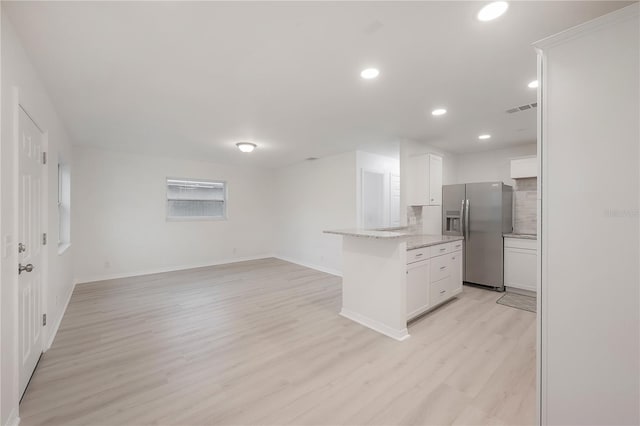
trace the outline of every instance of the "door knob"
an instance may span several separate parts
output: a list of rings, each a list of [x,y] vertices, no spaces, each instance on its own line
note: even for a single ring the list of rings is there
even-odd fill
[[[20,264],[18,266],[18,271],[20,275],[23,272],[32,272],[34,268],[32,264],[28,264],[23,266],[24,265]]]

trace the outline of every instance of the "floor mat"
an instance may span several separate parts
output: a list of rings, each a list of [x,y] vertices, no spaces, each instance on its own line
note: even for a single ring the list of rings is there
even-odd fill
[[[515,293],[506,292],[501,298],[496,301],[496,303],[515,308],[527,311],[536,313],[537,309],[537,302],[535,296],[528,296]]]

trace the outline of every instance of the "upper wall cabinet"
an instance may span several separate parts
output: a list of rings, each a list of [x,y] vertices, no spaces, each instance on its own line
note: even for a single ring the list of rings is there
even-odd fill
[[[433,154],[424,154],[410,157],[409,156],[408,166],[407,193],[408,195],[407,204],[411,206],[428,205],[441,205],[442,201],[443,167],[443,157]]]
[[[530,157],[526,158],[515,159],[511,160],[511,179],[524,178],[537,177],[537,157]]]

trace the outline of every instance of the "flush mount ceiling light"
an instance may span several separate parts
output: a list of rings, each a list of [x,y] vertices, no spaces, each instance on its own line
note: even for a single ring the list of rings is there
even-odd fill
[[[378,77],[379,73],[380,73],[378,69],[374,68],[367,68],[362,71],[360,75],[364,79],[373,79],[377,77]]]
[[[483,135],[479,135],[478,138],[480,140],[487,140],[491,138],[491,135],[489,134],[481,134]]]
[[[528,87],[532,89],[540,87],[539,86],[538,80],[533,80],[535,81],[531,81],[528,85]]]
[[[431,112],[433,116],[439,116],[443,115],[447,113],[447,110],[443,108],[437,108],[439,109],[435,109]]]
[[[487,4],[478,12],[477,17],[478,20],[484,22],[493,20],[499,17],[504,14],[507,10],[509,6],[506,1],[498,1]]]
[[[252,152],[257,146],[256,144],[249,142],[238,142],[240,143],[236,143],[236,145],[241,152],[248,153]]]

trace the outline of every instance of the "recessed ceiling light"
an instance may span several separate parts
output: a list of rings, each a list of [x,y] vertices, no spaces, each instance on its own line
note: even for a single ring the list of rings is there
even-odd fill
[[[538,80],[533,80],[535,81],[531,81],[528,85],[528,87],[534,89],[534,88],[538,88],[539,85]]]
[[[479,136],[478,135],[478,139],[482,140],[486,140],[491,138],[491,135],[489,134],[483,134]]]
[[[373,79],[377,77],[378,77],[379,73],[380,73],[378,69],[374,68],[370,68],[363,70],[360,74],[363,79]]]
[[[432,115],[436,116],[440,116],[446,114],[447,112],[447,110],[443,108],[437,108],[439,109],[435,109],[432,111]]]
[[[498,1],[487,4],[479,11],[477,15],[477,19],[484,22],[493,20],[504,14],[507,10],[509,6],[506,1]]]
[[[248,142],[240,142],[236,144],[236,145],[240,151],[241,151],[245,153],[249,153],[253,151],[257,146],[256,144]]]

